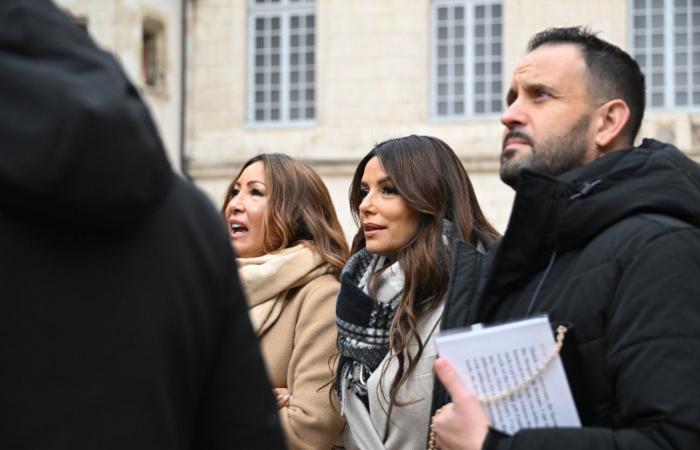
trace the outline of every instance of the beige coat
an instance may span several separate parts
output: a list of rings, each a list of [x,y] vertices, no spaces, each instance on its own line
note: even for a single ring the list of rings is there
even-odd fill
[[[369,411],[358,397],[350,392],[345,392],[343,396],[343,408],[347,421],[343,437],[344,448],[348,450],[421,450],[426,448],[429,429],[431,402],[434,379],[433,364],[438,354],[433,338],[438,331],[444,303],[440,307],[419,321],[418,330],[421,337],[425,342],[424,352],[418,362],[412,376],[399,388],[398,399],[403,402],[412,402],[404,406],[393,406],[389,426],[387,427],[388,396],[390,387],[398,368],[397,360],[388,354],[378,368],[374,370],[367,382],[369,401]],[[413,341],[410,348],[415,352],[418,345]],[[386,371],[383,378],[382,373],[386,366]]]
[[[336,340],[335,307],[340,284],[331,274],[319,274],[318,266],[312,273],[316,276],[308,282],[308,275],[294,287],[280,293],[284,302],[280,310],[271,312],[276,317],[273,322],[267,321],[261,337],[261,348],[272,386],[276,388],[287,388],[292,397],[289,406],[280,409],[280,419],[290,449],[330,449],[341,433],[343,422],[339,414],[339,408],[331,406],[331,398],[337,404],[335,393],[331,393],[331,381],[336,367],[329,364],[337,352]],[[282,267],[276,267],[276,274],[271,274],[263,285],[259,285],[256,292],[274,290],[275,285],[283,286],[289,282],[290,273],[297,271],[305,263],[295,256]],[[241,275],[247,290],[251,284],[246,281],[246,266],[242,265]]]

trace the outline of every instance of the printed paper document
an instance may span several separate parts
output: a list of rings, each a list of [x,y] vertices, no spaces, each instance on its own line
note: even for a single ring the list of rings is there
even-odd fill
[[[492,397],[509,391],[541,368],[545,360],[555,349],[555,342],[549,320],[545,315],[537,317],[490,327],[473,327],[465,331],[447,331],[436,336],[436,342],[440,355],[446,357],[456,368],[463,383],[480,398]],[[494,427],[511,434],[523,428],[560,427],[581,426],[560,358],[557,354],[547,367],[531,382],[517,392],[502,399],[483,402]]]

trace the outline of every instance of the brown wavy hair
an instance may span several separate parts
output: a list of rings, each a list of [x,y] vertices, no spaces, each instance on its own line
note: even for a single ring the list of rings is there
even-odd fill
[[[405,137],[388,140],[377,145],[361,160],[354,174],[349,193],[350,206],[356,224],[360,226],[359,206],[362,201],[361,182],[366,166],[370,159],[376,156],[384,171],[408,206],[419,213],[420,217],[418,228],[412,238],[399,250],[397,258],[405,277],[403,294],[390,328],[390,350],[398,360],[399,368],[390,388],[389,397],[391,407],[404,405],[396,399],[398,390],[413,372],[424,350],[424,344],[418,333],[417,324],[420,319],[440,305],[447,289],[451,256],[451,241],[446,245],[442,238],[443,233],[449,233],[448,239],[460,239],[475,245],[481,244],[488,248],[500,235],[484,216],[465,168],[453,150],[445,142],[433,137],[412,135]],[[361,226],[353,240],[351,252],[355,252],[367,246]],[[412,355],[408,346],[412,339],[416,340],[419,349]],[[451,223],[451,230],[446,230],[444,225],[446,220]]]
[[[337,278],[349,255],[349,249],[327,188],[318,174],[307,164],[280,153],[270,153],[258,155],[248,160],[229,184],[221,209],[221,214],[225,215],[225,210],[232,197],[233,186],[246,168],[256,162],[261,161],[264,165],[268,198],[266,211],[263,219],[264,233],[264,249],[266,253],[272,253],[305,242],[312,244],[323,260],[332,266],[334,274]]]

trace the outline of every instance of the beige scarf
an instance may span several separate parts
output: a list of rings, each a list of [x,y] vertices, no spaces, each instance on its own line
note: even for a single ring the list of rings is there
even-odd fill
[[[300,244],[274,253],[252,258],[238,258],[239,272],[248,300],[250,318],[256,331],[259,336],[269,329],[280,316],[289,290],[306,284],[316,278],[329,272],[331,268],[309,244]]]

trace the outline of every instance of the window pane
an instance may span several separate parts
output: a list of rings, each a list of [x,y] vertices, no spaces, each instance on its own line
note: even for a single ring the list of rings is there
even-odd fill
[[[276,122],[284,124],[289,121],[313,119],[315,94],[314,87],[315,55],[314,6],[313,0],[256,0],[250,9],[253,26],[250,44],[253,53],[251,57],[251,86],[254,86],[253,101],[254,106],[250,116],[255,122]],[[295,3],[294,10],[288,10],[290,3]],[[258,2],[264,9],[258,10]]]
[[[675,56],[675,66],[678,67],[684,67],[686,66],[688,62],[687,55],[686,53],[676,53]]]
[[[432,34],[434,37],[433,52],[433,91],[433,111],[435,115],[461,117],[488,113],[501,110],[502,36],[502,21],[503,7],[501,2],[489,2],[480,3],[481,0],[471,2],[462,2],[458,5],[450,6],[441,6],[434,9]],[[498,91],[493,92],[494,81]]]
[[[677,92],[675,96],[675,102],[676,106],[686,106],[688,102],[686,101],[688,100],[687,95],[685,92]]]
[[[675,78],[675,82],[676,86],[683,86],[687,85],[688,79],[688,77],[686,73],[676,73]]]

